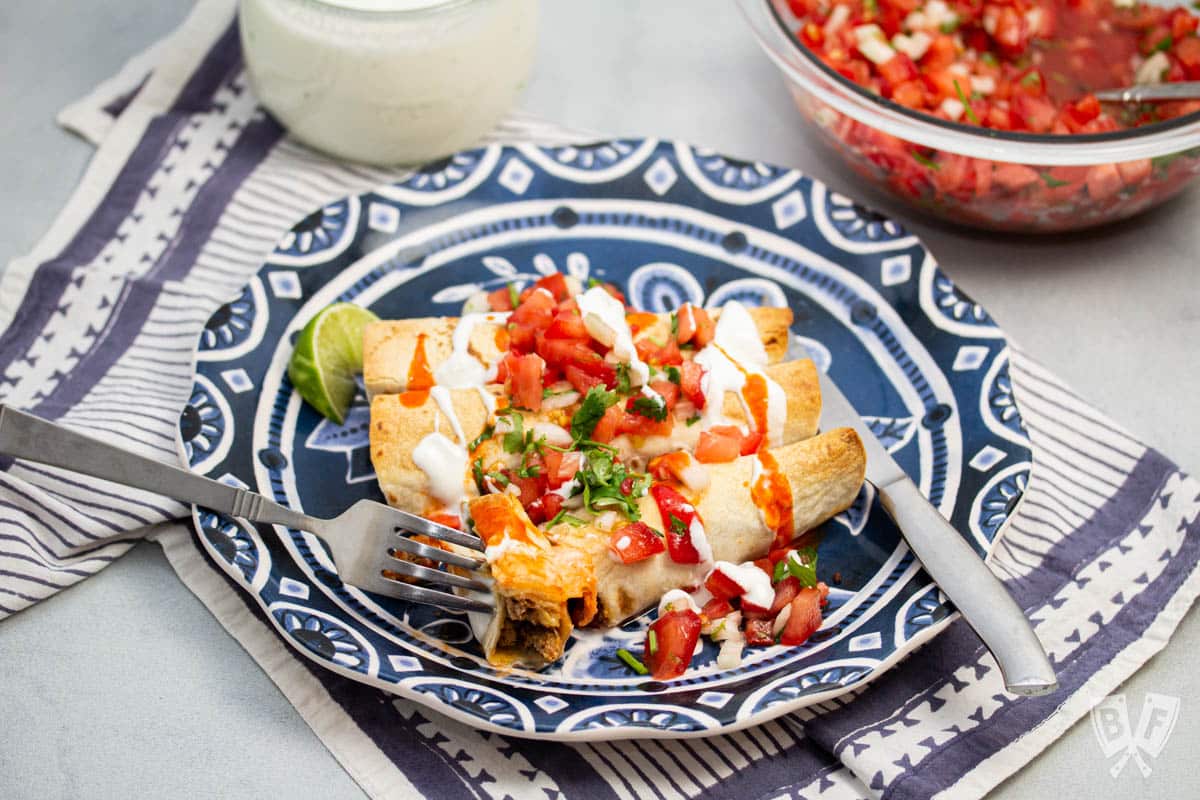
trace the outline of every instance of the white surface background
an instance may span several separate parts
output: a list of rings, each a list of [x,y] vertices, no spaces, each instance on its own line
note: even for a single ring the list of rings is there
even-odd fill
[[[539,61],[522,107],[553,121],[600,132],[688,139],[739,156],[794,166],[896,216],[920,234],[954,280],[988,309],[1012,337],[1105,411],[1190,471],[1200,470],[1200,355],[1200,187],[1136,220],[1075,236],[1028,238],[971,233],[912,218],[904,208],[867,191],[806,137],[778,74],[758,50],[732,4],[721,0],[555,0],[544,2]],[[143,544],[98,576],[0,624],[0,798],[267,797],[362,798],[359,791],[267,678],[174,576],[156,545]],[[184,18],[187,0],[4,0],[0,13],[0,265],[30,250],[74,188],[93,149],[55,127],[54,114]],[[1130,765],[1117,780],[1111,779],[1087,719],[991,796],[1001,798],[1198,797],[1200,778],[1193,765],[1200,742],[1200,670],[1195,669],[1200,620],[1193,612],[1167,648],[1124,687],[1135,719],[1147,690],[1182,697],[1179,724],[1148,779]]]

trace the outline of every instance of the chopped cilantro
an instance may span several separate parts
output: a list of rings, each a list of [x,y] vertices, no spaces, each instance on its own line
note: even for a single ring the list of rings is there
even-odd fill
[[[628,395],[633,392],[629,365],[626,363],[618,362],[615,369],[617,382],[616,391],[621,394]]]
[[[517,475],[521,478],[537,478],[540,474],[540,467],[537,465],[531,465],[523,463],[521,467],[518,470]]]
[[[590,289],[597,286],[601,286],[601,282],[597,278],[593,277],[589,277],[586,288]]]
[[[660,422],[665,420],[668,412],[666,405],[661,397],[654,397],[643,395],[634,399],[632,403],[631,410],[635,413],[655,421]]]
[[[486,491],[486,487],[484,479],[484,473],[482,467],[482,459],[476,458],[472,464],[472,472],[478,492],[483,495]]]
[[[513,309],[517,308],[519,304],[519,292],[515,283],[509,282],[507,286],[509,298]]]
[[[677,385],[681,384],[681,373],[678,367],[674,366],[667,366],[664,370],[669,381]]]
[[[576,442],[588,439],[591,435],[600,419],[609,408],[617,402],[618,398],[617,393],[606,390],[603,386],[593,386],[589,390],[579,408],[574,414],[571,421],[571,433]]]
[[[785,559],[775,563],[772,579],[773,583],[778,583],[784,579],[788,573],[787,562]]]
[[[658,649],[658,645],[656,633],[654,630],[650,630],[647,637],[648,647],[648,652],[652,655],[657,653]]]
[[[1067,185],[1070,181],[1061,180],[1054,177],[1048,171],[1044,171],[1039,173],[1046,186],[1050,188],[1055,188]]]
[[[618,658],[630,668],[634,672],[639,675],[648,675],[649,671],[644,664],[627,650],[623,648],[619,648],[616,652]]]
[[[561,522],[566,522],[572,526],[579,527],[587,524],[585,520],[570,514],[563,510],[561,510],[546,524],[547,528],[552,527]]]
[[[1041,82],[1041,75],[1036,71],[1032,71],[1021,78],[1020,83],[1026,86],[1031,87],[1035,86]]]
[[[508,453],[520,453],[524,451],[526,443],[525,433],[523,429],[523,419],[522,415],[514,413],[510,417],[512,428],[509,432],[505,433],[502,440],[503,449]]]
[[[679,325],[678,316],[676,312],[672,312],[670,316],[670,326],[671,334],[673,337],[678,335]]]
[[[687,525],[678,517],[672,514],[673,515],[669,515],[669,528],[672,533],[680,536],[688,534],[689,530]]]
[[[911,154],[914,160],[926,167],[933,170],[939,170],[941,165],[928,156],[916,151],[911,151]]]
[[[698,413],[694,414],[686,420],[686,425],[690,427],[695,424],[701,420],[701,415]]]
[[[957,95],[964,108],[967,118],[976,125],[980,124],[979,119],[969,104],[969,100],[962,89],[957,79],[953,79],[953,84]]]
[[[956,15],[954,18],[942,22],[939,27],[940,32],[948,35],[953,33],[959,28],[959,20]]]
[[[864,0],[864,9],[869,15],[874,15],[878,13],[878,4],[877,0]]]
[[[980,60],[985,64],[993,67],[998,66],[998,59],[992,52],[985,52],[980,55]]]
[[[494,433],[494,426],[488,423],[483,430],[470,444],[468,448],[469,453],[475,450],[485,441],[491,438]]]
[[[1168,33],[1154,45],[1153,50],[1156,51],[1164,52],[1170,49],[1173,44],[1173,38],[1172,34]]]
[[[789,555],[785,562],[788,572],[800,582],[802,586],[811,588],[817,586],[816,566],[817,562],[817,553],[815,548],[805,548]]]

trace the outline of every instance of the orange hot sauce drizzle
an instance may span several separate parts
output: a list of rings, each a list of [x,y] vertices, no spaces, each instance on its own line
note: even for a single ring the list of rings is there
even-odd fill
[[[767,433],[768,387],[765,376],[757,373],[746,373],[746,380],[742,394],[751,414],[756,430],[764,436],[764,442]]]
[[[789,543],[795,537],[792,492],[787,476],[780,471],[776,459],[765,448],[759,450],[757,455],[763,470],[750,489],[752,499],[761,512],[765,525],[775,533],[774,547],[780,547]]]
[[[427,334],[418,334],[413,357],[408,370],[407,379],[407,389],[400,397],[401,402],[404,406],[412,408],[421,406],[426,402],[430,389],[434,383],[432,372],[428,360],[425,347]]]

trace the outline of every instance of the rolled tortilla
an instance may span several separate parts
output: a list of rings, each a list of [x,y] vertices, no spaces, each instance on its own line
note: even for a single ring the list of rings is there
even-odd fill
[[[413,451],[426,435],[437,429],[454,440],[453,427],[433,398],[423,391],[403,394],[376,395],[371,404],[370,452],[380,486],[389,504],[420,515],[441,509],[441,505],[432,495],[429,477],[413,460]],[[765,372],[784,389],[787,405],[783,436],[784,444],[806,439],[816,434],[821,405],[817,369],[811,360],[803,359],[769,366]],[[671,437],[640,437],[620,436],[613,442],[624,459],[637,455],[646,460],[676,450],[694,450],[702,427],[678,422]],[[488,423],[488,411],[478,391],[467,389],[448,392],[457,421],[468,443],[478,437]],[[569,424],[573,408],[521,413],[527,430],[540,421],[565,427]],[[745,412],[736,394],[730,393],[725,400],[724,413],[732,421],[745,422]],[[469,497],[475,493],[474,481],[464,475],[464,489]],[[498,395],[502,386],[488,387],[503,404]]]
[[[439,317],[381,321],[368,324],[364,334],[364,380],[369,398],[379,394],[399,394],[408,388],[409,374],[420,343],[430,369],[434,371],[453,353],[453,335],[460,319],[452,317]],[[748,310],[757,327],[771,365],[782,361],[786,354],[789,328],[793,315],[789,308],[757,307]],[[486,366],[495,365],[507,351],[507,338],[503,323],[482,320],[472,326],[467,337],[469,353]],[[650,336],[657,340],[670,335],[669,314],[630,314],[629,318],[639,329],[634,339]],[[719,318],[721,309],[709,310],[714,320]]]
[[[861,488],[865,472],[865,453],[858,435],[851,428],[839,428],[768,452],[786,483],[791,505],[791,537],[797,536],[850,506]],[[656,603],[669,589],[698,585],[705,573],[695,565],[676,564],[664,552],[634,564],[623,564],[607,553],[611,534],[589,526],[575,528],[562,523],[547,533],[556,544],[587,552],[595,568],[598,610],[594,623],[611,626]],[[764,510],[750,491],[763,470],[757,454],[726,463],[708,465],[710,484],[699,496],[690,497],[702,521],[715,560],[738,564],[765,556],[780,532],[764,522]],[[644,522],[658,531],[667,529],[654,500],[649,494],[638,502]]]
[[[559,659],[575,625],[589,624],[596,613],[596,574],[589,554],[568,544],[554,547],[529,519],[519,501],[511,494],[501,493],[474,498],[469,505],[475,530],[487,544],[496,610],[479,640],[490,663],[500,666],[521,665],[535,668]]]

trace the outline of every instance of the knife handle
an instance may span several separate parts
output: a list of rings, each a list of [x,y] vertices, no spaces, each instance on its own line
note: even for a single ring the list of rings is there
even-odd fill
[[[997,661],[1007,690],[1016,695],[1035,696],[1057,690],[1057,679],[1046,653],[1019,606],[977,553],[922,494],[912,480],[906,477],[877,488],[882,506],[896,523],[913,552],[942,591],[957,608]]]

